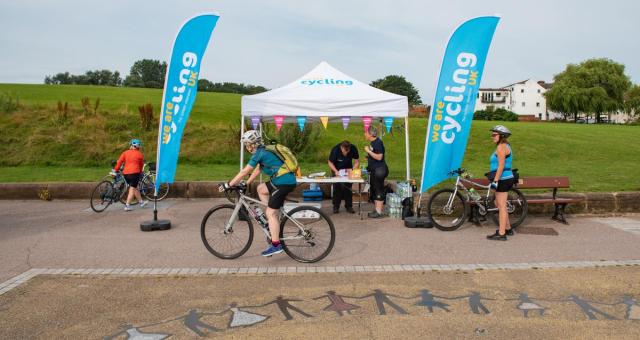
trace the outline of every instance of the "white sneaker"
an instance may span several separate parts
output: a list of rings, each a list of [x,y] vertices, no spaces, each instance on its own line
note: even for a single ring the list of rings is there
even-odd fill
[[[145,200],[141,202],[140,205],[141,208],[143,208],[150,202],[147,200]]]
[[[126,204],[124,208],[125,211],[131,211],[133,210],[130,205]]]

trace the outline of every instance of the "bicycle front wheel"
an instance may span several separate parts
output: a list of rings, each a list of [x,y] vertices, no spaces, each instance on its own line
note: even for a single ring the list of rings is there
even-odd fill
[[[305,263],[311,263],[319,261],[326,257],[333,248],[335,241],[335,230],[334,225],[330,218],[321,210],[315,207],[309,206],[300,206],[291,210],[283,217],[280,227],[280,235],[281,243],[285,252],[292,258],[297,261]]]
[[[115,193],[115,189],[113,186],[112,182],[106,180],[101,182],[96,186],[92,192],[90,199],[90,205],[92,210],[98,213],[103,212],[113,201],[113,196]]]
[[[468,206],[460,192],[456,192],[451,189],[441,189],[432,194],[427,205],[427,213],[433,225],[440,230],[445,231],[452,231],[458,229],[466,220],[468,213]]]
[[[205,215],[201,223],[201,237],[204,244],[208,251],[214,255],[222,259],[234,259],[243,255],[250,247],[253,237],[253,226],[251,221],[242,208],[239,212],[235,222],[229,228],[225,228],[227,224],[231,219],[236,206],[227,204],[217,206],[209,210]]]
[[[523,223],[526,218],[528,211],[528,204],[526,198],[522,192],[515,188],[511,188],[508,192],[507,201],[507,209],[509,216],[509,221],[512,229],[516,228]],[[495,224],[499,226],[499,214],[496,210],[491,216]],[[495,194],[490,199],[490,204],[493,208],[495,205]]]

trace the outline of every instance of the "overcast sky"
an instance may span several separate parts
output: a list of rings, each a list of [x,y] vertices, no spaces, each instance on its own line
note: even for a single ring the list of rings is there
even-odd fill
[[[42,83],[45,76],[65,71],[80,73],[95,69],[117,70],[125,76],[134,61],[143,58],[167,60],[175,34],[184,20],[197,13],[216,11],[221,17],[202,65],[201,76],[215,82],[229,81],[247,83],[274,88],[287,84],[305,73],[323,60],[356,79],[367,82],[392,74],[403,75],[417,87],[425,103],[430,104],[446,42],[454,28],[467,18],[500,13],[502,19],[495,34],[482,81],[482,87],[498,87],[529,78],[549,81],[569,63],[576,63],[589,58],[606,57],[625,64],[627,73],[634,83],[640,83],[640,19],[640,1],[547,0],[469,1],[349,0],[314,1],[304,0],[208,0],[0,0],[0,83]]]

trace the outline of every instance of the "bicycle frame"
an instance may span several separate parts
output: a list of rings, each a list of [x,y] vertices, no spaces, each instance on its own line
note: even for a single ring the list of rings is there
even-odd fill
[[[227,222],[224,229],[225,233],[228,232],[237,220],[241,208],[244,207],[248,213],[251,211],[251,203],[256,204],[266,208],[267,205],[261,201],[247,196],[242,193],[238,192],[238,201],[235,206],[234,210],[231,217]],[[283,237],[282,240],[287,240],[303,238],[304,236],[304,229],[302,225],[296,219],[291,216],[281,207],[280,211],[283,215],[284,218],[287,218],[295,224],[301,232],[299,236],[289,237]],[[260,228],[268,239],[272,239],[268,228]],[[257,222],[255,218],[250,214],[247,216]]]
[[[473,202],[480,207],[481,212],[484,216],[487,212],[498,211],[498,208],[489,208],[484,204],[489,200],[491,192],[491,185],[486,186],[467,179],[457,174],[453,195],[451,195],[448,201],[446,206],[450,207],[459,189],[463,190],[466,194],[466,202]],[[484,203],[481,199],[473,198],[466,186],[463,183],[469,184],[472,188],[473,186],[487,190],[487,192]]]

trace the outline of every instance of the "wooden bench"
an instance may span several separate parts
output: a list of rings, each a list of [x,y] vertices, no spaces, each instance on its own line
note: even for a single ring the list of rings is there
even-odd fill
[[[573,203],[579,203],[585,199],[579,197],[573,198],[562,198],[558,197],[558,189],[565,189],[569,188],[569,177],[521,177],[516,187],[519,189],[552,189],[552,197],[546,198],[537,198],[527,199],[528,204],[554,204],[554,214],[552,218],[554,220],[564,224],[568,224],[565,217],[565,209],[568,204]],[[478,179],[473,179],[473,181],[487,186],[490,182],[485,178],[480,178]]]

